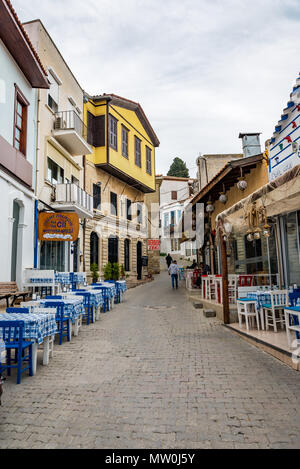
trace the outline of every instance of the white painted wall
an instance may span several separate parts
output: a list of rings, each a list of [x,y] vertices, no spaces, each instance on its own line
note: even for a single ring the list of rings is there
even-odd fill
[[[163,180],[161,185],[160,192],[160,205],[161,207],[167,204],[174,202],[172,199],[172,191],[177,191],[178,193],[178,200],[184,200],[188,198],[189,196],[189,192],[188,181],[181,181]]]
[[[21,209],[20,212],[20,218],[18,232],[18,245],[17,268],[17,281],[19,288],[22,288],[23,276],[23,272],[25,268],[33,268],[34,252],[34,194],[30,191],[26,189],[12,178],[0,170],[0,210],[2,223],[0,225],[0,263],[1,267],[0,272],[0,282],[6,282],[11,280],[12,237],[13,223],[13,206],[14,200],[17,200]]]
[[[13,146],[14,114],[15,88],[14,83],[18,86],[30,104],[28,108],[27,127],[27,146],[26,159],[34,166],[35,160],[36,138],[36,90],[32,88],[1,40],[0,41],[0,134]]]
[[[281,127],[279,131],[274,133],[271,142],[269,156],[269,180],[271,181],[280,176],[293,167],[300,164],[300,95],[300,75],[297,79],[296,83],[289,100],[291,107],[286,107],[282,113],[282,115],[288,115],[287,119],[280,119],[277,125]],[[293,149],[293,145],[286,140],[285,137],[289,137],[296,145],[297,148]],[[294,122],[296,126],[292,123]]]
[[[24,268],[33,267],[34,257],[34,193],[18,182],[11,176],[0,170],[0,210],[2,223],[0,225],[0,263],[1,267],[0,272],[0,282],[6,282],[11,281],[12,233],[13,225],[13,206],[14,200],[17,200],[20,206],[20,220],[18,230],[17,284],[20,289],[22,288],[23,272]],[[14,116],[15,94],[15,83],[29,102],[27,126],[27,145],[26,158],[31,164],[35,172],[36,138],[36,90],[32,89],[30,85],[1,40],[0,41],[0,134],[9,144],[13,145]]]

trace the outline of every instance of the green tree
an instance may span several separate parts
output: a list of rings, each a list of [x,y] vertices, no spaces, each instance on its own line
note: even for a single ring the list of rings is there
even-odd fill
[[[181,159],[177,157],[173,160],[173,162],[167,175],[167,176],[178,177],[189,178],[189,171],[187,167],[185,162]]]

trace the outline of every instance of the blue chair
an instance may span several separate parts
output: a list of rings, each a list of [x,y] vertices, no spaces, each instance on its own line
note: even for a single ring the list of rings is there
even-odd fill
[[[298,301],[300,297],[300,290],[298,289],[296,290],[295,290],[289,294],[289,298],[291,305],[291,307],[297,307]],[[298,326],[299,324],[298,316],[289,316],[290,324],[291,325]],[[296,332],[296,337],[299,341],[300,337],[300,333],[298,332]]]
[[[61,301],[53,301],[49,302],[45,302],[44,308],[56,308],[57,311],[56,316],[56,321],[58,322],[59,328],[59,345],[62,345],[63,339],[65,337],[67,337],[67,340],[70,341],[70,319],[64,316],[64,303]]]
[[[93,307],[91,304],[91,297],[90,293],[84,290],[75,290],[76,296],[82,296],[84,299],[84,304],[85,312],[84,319],[86,319],[86,324],[89,325],[90,323],[94,323],[93,311]]]
[[[11,314],[29,314],[30,312],[29,308],[7,308],[6,311],[6,313]]]
[[[5,344],[7,353],[7,363],[5,364],[0,363],[0,375],[7,369],[7,375],[11,376],[11,369],[16,368],[17,370],[17,384],[21,384],[21,376],[25,371],[29,370],[29,376],[33,376],[32,346],[34,342],[30,341],[26,341],[23,339],[24,331],[24,321],[0,321],[0,336]],[[18,358],[16,364],[12,365],[11,354],[11,350],[15,350]],[[23,362],[28,362],[27,366],[23,369]],[[24,353],[28,348],[28,354]]]
[[[64,298],[61,296],[46,296],[46,298],[44,299],[49,300],[61,300]]]
[[[103,294],[104,299],[104,303],[103,307],[104,313],[107,313],[105,312],[110,311],[110,300],[107,288],[104,286],[99,286],[93,289],[97,290],[101,290]]]

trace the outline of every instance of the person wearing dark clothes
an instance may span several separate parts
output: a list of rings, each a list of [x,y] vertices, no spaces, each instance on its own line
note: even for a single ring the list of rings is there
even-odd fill
[[[172,258],[169,253],[166,258],[166,261],[168,269],[169,269],[169,268],[171,264],[173,259]]]
[[[195,269],[197,267],[197,263],[194,261],[192,265],[186,268],[189,269],[192,270],[190,269]]]

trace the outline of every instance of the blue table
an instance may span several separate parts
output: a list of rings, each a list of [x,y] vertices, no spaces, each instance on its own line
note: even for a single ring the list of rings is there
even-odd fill
[[[65,317],[70,319],[73,323],[81,316],[85,314],[84,306],[82,300],[78,298],[78,300],[75,296],[74,299],[69,298],[60,300],[50,299],[40,300],[36,303],[39,303],[43,308],[46,303],[49,304],[53,303],[62,302],[64,306],[64,315]]]
[[[38,345],[40,345],[45,341],[49,342],[49,338],[57,334],[58,331],[57,326],[55,315],[51,313],[36,313],[32,313],[27,314],[23,314],[7,313],[0,314],[1,321],[24,321],[24,333],[23,338],[34,342],[33,347],[33,373],[36,374],[37,362],[37,353]],[[44,357],[43,363],[46,364],[48,360],[45,360],[45,355]],[[45,347],[44,351],[47,349]]]
[[[112,306],[113,308],[113,301],[117,294],[117,288],[115,284],[113,283],[106,282],[102,282],[102,283],[93,284],[92,287],[96,292],[98,290],[103,292],[104,302],[104,312],[109,311]]]
[[[116,281],[117,295],[117,303],[121,303],[122,301],[123,296],[127,290],[127,285],[125,280],[120,280],[122,281]]]

